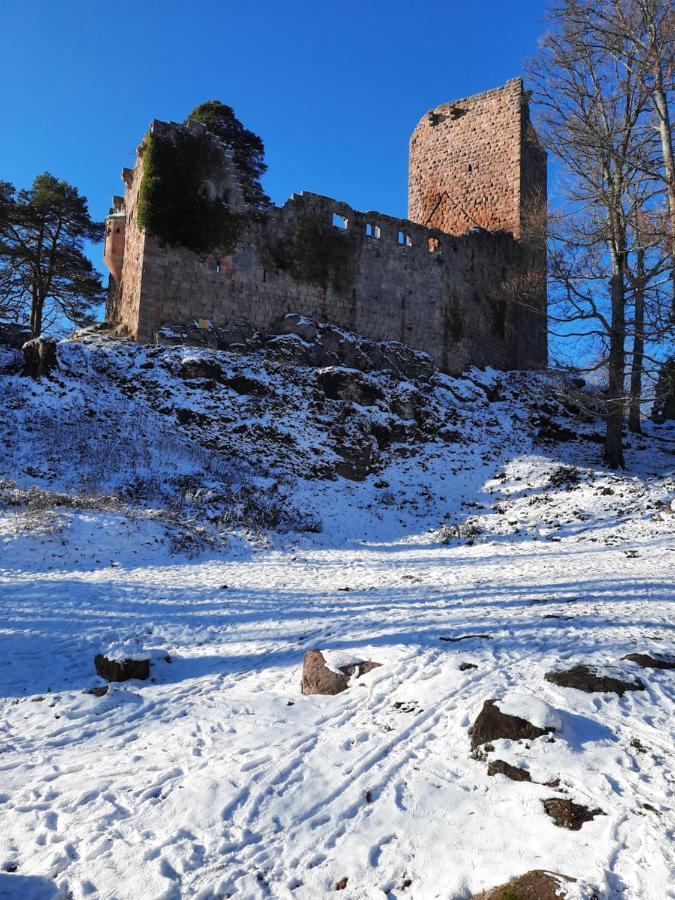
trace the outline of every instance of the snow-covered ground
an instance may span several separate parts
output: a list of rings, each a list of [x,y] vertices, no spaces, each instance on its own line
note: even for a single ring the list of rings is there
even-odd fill
[[[463,379],[441,377],[425,390],[426,408],[456,434],[397,444],[381,453],[371,472],[353,479],[304,475],[310,456],[321,470],[336,459],[326,416],[344,424],[344,402],[317,403],[311,373],[274,371],[263,379],[282,403],[216,386],[184,388],[172,369],[184,358],[215,353],[63,344],[62,371],[50,382],[1,375],[0,516],[0,896],[35,898],[321,897],[370,898],[464,898],[534,868],[576,877],[568,896],[652,900],[675,897],[674,671],[642,669],[620,659],[629,652],[672,653],[675,589],[674,432],[665,425],[630,443],[626,473],[610,473],[598,464],[597,424],[564,414],[546,377],[473,372]],[[553,740],[497,741],[488,756],[527,767],[536,783],[561,778],[558,788],[488,776],[484,754],[471,752],[469,728],[489,697],[562,726]],[[337,696],[301,696],[302,654],[313,647],[382,663]],[[577,663],[597,664],[645,681],[646,691],[589,695],[548,683],[544,674]],[[93,655],[128,641],[151,655],[151,681],[113,684],[103,697],[85,692],[98,684]],[[556,826],[543,807],[549,797],[564,797],[604,812],[573,832]],[[208,439],[218,466],[195,443],[194,418],[176,425],[176,407],[207,417],[213,404],[225,421]],[[353,431],[388,414],[385,403],[351,409]],[[537,438],[543,420],[585,438],[557,443]],[[260,442],[266,424],[287,435],[277,456]],[[257,502],[267,516],[273,495],[276,530],[252,527]],[[219,500],[215,517],[195,500],[196,483]],[[261,379],[255,360],[228,358],[228,366]],[[202,546],[184,542],[192,524],[205,538]],[[176,499],[175,485],[188,477],[191,492]],[[232,422],[263,425],[231,435]]]

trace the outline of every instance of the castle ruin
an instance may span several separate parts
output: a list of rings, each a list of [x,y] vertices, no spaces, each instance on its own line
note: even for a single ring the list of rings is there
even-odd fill
[[[358,212],[344,203],[312,193],[294,194],[283,206],[260,209],[247,205],[229,147],[193,120],[184,125],[154,121],[138,150],[134,168],[123,169],[124,197],[115,197],[107,221],[104,258],[111,274],[107,317],[118,333],[150,343],[164,324],[196,320],[206,327],[245,323],[266,331],[287,313],[298,313],[345,327],[375,340],[396,341],[427,352],[444,372],[461,372],[468,364],[508,369],[543,369],[547,362],[545,265],[546,156],[530,123],[527,94],[519,77],[501,87],[434,108],[421,119],[410,140],[408,220],[373,211]],[[164,209],[153,220],[146,209],[151,186],[159,183],[169,192]]]

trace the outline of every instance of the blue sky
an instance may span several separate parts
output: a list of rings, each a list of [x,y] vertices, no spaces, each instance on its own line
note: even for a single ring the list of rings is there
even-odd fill
[[[37,173],[47,170],[77,186],[87,196],[93,216],[105,216],[113,193],[122,193],[120,168],[133,163],[134,150],[152,118],[182,120],[197,103],[216,98],[233,106],[240,119],[264,139],[269,167],[264,186],[278,204],[304,188],[344,200],[359,209],[375,209],[395,215],[406,215],[408,137],[421,116],[437,104],[495,86],[520,73],[523,60],[534,54],[543,25],[544,0],[407,0],[313,0],[256,0],[191,0],[113,0],[0,0],[0,178],[27,187]]]

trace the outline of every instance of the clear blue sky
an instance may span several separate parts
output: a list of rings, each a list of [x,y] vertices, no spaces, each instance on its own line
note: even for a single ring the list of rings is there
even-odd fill
[[[344,200],[359,209],[375,209],[395,215],[406,214],[408,137],[421,116],[437,104],[495,86],[520,73],[523,60],[534,54],[543,25],[544,0],[313,0],[259,0],[245,3],[238,0],[113,0],[0,0],[0,178],[27,187],[37,173],[47,170],[75,184],[89,200],[92,214],[100,219],[107,213],[112,193],[122,193],[120,168],[133,163],[134,150],[152,118],[182,120],[197,103],[214,98],[232,105],[242,122],[263,137],[269,167],[264,186],[277,204],[304,188]]]

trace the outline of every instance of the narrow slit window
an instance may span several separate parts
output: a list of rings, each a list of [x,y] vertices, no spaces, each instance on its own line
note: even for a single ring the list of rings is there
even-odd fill
[[[434,252],[438,251],[440,244],[439,239],[435,237],[430,237],[428,240],[428,249],[430,253],[434,253]]]
[[[381,235],[381,231],[379,226],[370,223],[366,223],[365,228],[365,232],[366,236],[376,239],[380,239]]]
[[[333,226],[341,230],[347,230],[348,220],[346,217],[336,213],[333,213],[332,218],[332,222]]]
[[[216,260],[215,265],[215,271],[216,273],[220,273],[221,271],[221,264],[220,260]]]
[[[403,231],[398,231],[398,244],[402,246],[411,247],[412,245],[412,241],[410,237],[407,233]]]

